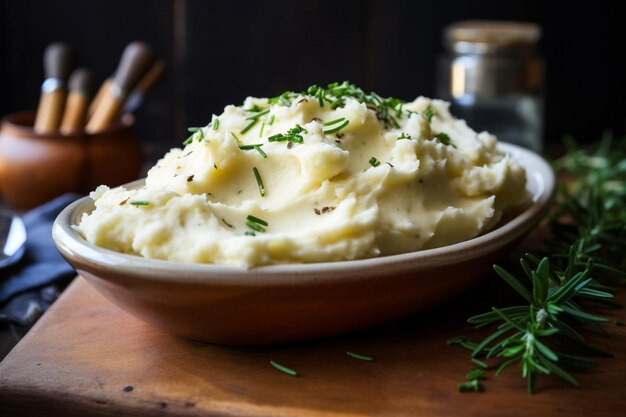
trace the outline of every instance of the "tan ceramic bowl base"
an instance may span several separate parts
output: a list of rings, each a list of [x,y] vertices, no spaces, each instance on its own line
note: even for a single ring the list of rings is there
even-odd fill
[[[69,226],[78,222],[82,214],[94,209],[90,198],[81,199],[66,208],[57,219],[53,229],[53,237],[60,252],[84,277],[111,301],[136,317],[180,336],[209,342],[232,345],[267,344],[306,340],[359,329],[390,321],[424,310],[451,299],[469,288],[486,275],[494,262],[506,255],[540,220],[547,210],[554,192],[555,180],[549,165],[538,155],[513,145],[501,144],[502,149],[509,152],[525,166],[528,174],[528,188],[534,196],[534,204],[514,218],[490,232],[468,241],[440,248],[404,254],[362,260],[326,263],[264,266],[247,270],[229,266],[186,264],[156,260],[118,253],[94,246],[75,233]]]

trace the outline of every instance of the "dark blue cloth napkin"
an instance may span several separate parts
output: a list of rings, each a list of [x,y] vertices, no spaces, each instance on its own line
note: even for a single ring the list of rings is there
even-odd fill
[[[0,271],[0,314],[14,322],[28,324],[27,309],[32,310],[33,303],[37,304],[38,299],[42,301],[38,308],[43,311],[52,300],[46,299],[46,294],[57,293],[54,287],[50,288],[51,284],[60,283],[67,283],[75,275],[75,271],[60,255],[54,245],[51,234],[53,222],[61,211],[66,206],[77,199],[80,195],[72,194],[65,194],[27,213],[22,217],[27,231],[27,241],[24,257],[15,265]],[[22,302],[15,302],[19,297],[31,293],[26,304]]]

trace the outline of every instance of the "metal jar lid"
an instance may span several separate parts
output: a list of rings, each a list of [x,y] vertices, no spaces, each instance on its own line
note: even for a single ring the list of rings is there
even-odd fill
[[[537,24],[526,22],[474,20],[455,22],[445,29],[444,37],[448,48],[457,53],[484,53],[510,51],[524,51],[532,49],[541,36],[541,29]]]
[[[537,24],[524,22],[472,20],[453,23],[446,28],[444,34],[444,42],[451,55],[449,79],[446,77],[452,96],[458,98],[469,94],[473,96],[496,96],[514,94],[532,94],[541,87],[543,76],[543,64],[535,55],[535,46],[541,35],[541,29]]]

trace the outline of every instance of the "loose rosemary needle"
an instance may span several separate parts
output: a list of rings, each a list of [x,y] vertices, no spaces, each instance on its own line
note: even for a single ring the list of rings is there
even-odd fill
[[[272,366],[281,372],[282,372],[290,376],[296,377],[300,375],[299,374],[298,372],[292,369],[278,363],[272,360],[270,362],[271,366]]]

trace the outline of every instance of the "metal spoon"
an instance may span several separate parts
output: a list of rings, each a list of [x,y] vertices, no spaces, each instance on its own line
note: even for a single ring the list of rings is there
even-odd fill
[[[5,268],[19,261],[25,252],[25,246],[27,235],[25,226],[21,218],[16,214],[7,210],[0,210],[0,269]]]

